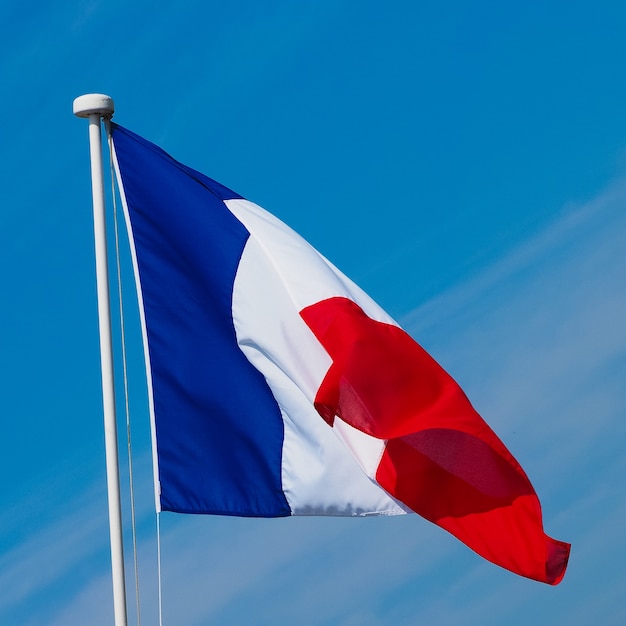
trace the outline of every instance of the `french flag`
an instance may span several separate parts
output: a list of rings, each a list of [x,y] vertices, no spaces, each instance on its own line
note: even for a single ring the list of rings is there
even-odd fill
[[[296,515],[391,515],[415,512],[453,534],[481,556],[520,575],[555,585],[563,578],[570,546],[544,534],[540,502],[523,469],[475,410],[454,380],[405,332],[370,297],[286,225],[255,204],[175,160],[158,147],[118,125],[112,124],[113,152],[132,251],[143,330],[153,437],[157,508],[174,512],[269,517]]]

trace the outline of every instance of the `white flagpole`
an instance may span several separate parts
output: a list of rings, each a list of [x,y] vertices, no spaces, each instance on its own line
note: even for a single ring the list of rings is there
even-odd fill
[[[110,97],[100,94],[86,94],[75,99],[73,103],[73,111],[76,116],[89,119],[89,127],[95,246],[97,291],[104,417],[106,461],[112,570],[115,626],[127,626],[127,620],[120,490],[112,349],[110,301],[107,265],[107,255],[101,127],[101,118],[110,119],[114,111],[114,103]]]

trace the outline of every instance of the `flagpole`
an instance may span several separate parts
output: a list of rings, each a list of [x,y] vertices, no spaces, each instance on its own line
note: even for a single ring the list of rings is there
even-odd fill
[[[111,329],[111,322],[105,218],[104,184],[102,154],[101,118],[110,119],[114,111],[114,103],[110,97],[102,94],[86,94],[75,99],[73,103],[73,111],[76,116],[89,119],[90,154],[91,166],[98,310],[104,418],[105,445],[113,589],[115,626],[127,626],[127,620],[120,489],[118,455]]]

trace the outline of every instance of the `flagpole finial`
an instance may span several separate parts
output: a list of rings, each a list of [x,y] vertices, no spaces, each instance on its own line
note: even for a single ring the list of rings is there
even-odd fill
[[[107,95],[94,93],[92,94],[87,94],[77,97],[73,102],[73,112],[77,117],[86,118],[93,114],[98,114],[105,118],[111,118],[114,112],[114,103],[112,98]]]

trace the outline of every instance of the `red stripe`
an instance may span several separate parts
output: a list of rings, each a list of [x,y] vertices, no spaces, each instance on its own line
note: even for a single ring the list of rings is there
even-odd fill
[[[548,538],[543,531],[540,503],[531,484],[519,464],[472,406],[456,382],[401,328],[370,319],[356,303],[344,298],[332,298],[303,309],[301,315],[333,360],[315,398],[315,408],[331,426],[335,416],[371,436],[388,441],[376,475],[378,483],[393,496],[427,519],[446,529],[483,557],[520,575],[551,584],[557,584],[565,573],[570,545]]]

